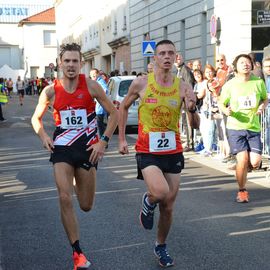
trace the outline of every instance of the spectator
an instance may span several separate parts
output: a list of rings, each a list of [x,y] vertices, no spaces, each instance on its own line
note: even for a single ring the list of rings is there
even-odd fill
[[[109,81],[109,77],[104,71],[100,70],[100,73],[99,71],[101,78],[102,76],[102,78],[106,83],[107,85]]]
[[[9,78],[6,82],[7,92],[8,90],[8,95],[10,98],[13,90],[13,82],[11,78]]]
[[[253,75],[254,75],[262,79],[264,79],[264,77],[262,69],[260,63],[258,64],[260,65],[256,64],[256,54],[254,53],[250,53],[247,55],[249,55],[252,61],[253,67],[252,71],[251,71]]]
[[[3,117],[2,106],[2,102],[4,105],[7,101],[7,97],[6,94],[4,90],[4,82],[3,78],[0,78],[0,122],[4,122],[7,120]]]
[[[216,76],[219,82],[220,87],[222,87],[226,81],[227,79],[227,77],[231,71],[231,68],[227,65],[226,58],[224,54],[218,54],[216,58]]]
[[[193,88],[195,83],[195,80],[193,75],[189,67],[185,65],[185,64],[181,55],[182,54],[177,54],[176,57],[175,66],[177,70],[177,77],[182,79],[183,81],[187,83]],[[193,130],[192,130],[189,122],[187,113],[186,104],[184,104],[184,106],[182,114],[182,123],[183,127],[182,128],[186,135],[186,143],[184,149],[184,151],[189,151],[193,149],[194,149],[193,132]]]
[[[20,104],[21,106],[23,105],[23,101],[25,92],[24,85],[25,85],[23,79],[22,81],[20,76],[18,76],[16,83],[17,93],[18,91]]]
[[[266,86],[267,90],[268,100],[268,104],[266,108],[265,114],[266,126],[266,141],[265,139],[266,144],[265,147],[266,145],[267,154],[270,155],[270,104],[269,106],[270,102],[270,57],[263,59],[263,69],[265,81]]]
[[[152,62],[148,63],[147,68],[147,73],[150,73],[154,71],[154,64],[155,63]]]
[[[201,70],[202,72],[202,65],[200,60],[198,59],[197,59],[193,61],[192,69],[193,73],[195,70]]]
[[[194,92],[196,96],[196,104],[197,110],[199,114],[200,118],[200,126],[199,130],[201,131],[202,129],[203,121],[201,113],[201,108],[203,104],[203,99],[205,98],[207,87],[206,82],[204,79],[203,73],[201,70],[197,69],[195,70],[194,70],[193,74],[196,82],[194,86]],[[194,136],[194,141],[196,142],[196,146],[194,150],[197,152],[198,151],[203,150],[203,139],[198,137],[197,134],[196,130],[195,129]]]
[[[99,135],[101,137],[103,134],[106,128],[105,122],[104,122],[107,116],[107,113],[100,103],[96,102],[96,107],[95,109],[96,113],[97,123]],[[90,72],[90,78],[93,80],[97,81],[98,85],[99,83],[106,94],[107,96],[108,94],[108,87],[106,83],[102,78],[100,75],[99,70],[95,68],[92,68]]]

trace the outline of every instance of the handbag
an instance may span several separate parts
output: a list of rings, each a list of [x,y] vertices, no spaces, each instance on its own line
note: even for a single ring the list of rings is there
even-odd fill
[[[200,125],[200,117],[197,111],[190,113],[192,112],[187,111],[188,120],[191,128],[194,129],[199,129]]]

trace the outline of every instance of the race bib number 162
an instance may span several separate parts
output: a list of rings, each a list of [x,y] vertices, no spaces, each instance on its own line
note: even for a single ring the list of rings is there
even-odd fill
[[[83,128],[87,126],[87,117],[86,110],[84,109],[80,109],[76,110],[68,110],[60,111],[61,121],[61,128],[66,129],[78,129]]]

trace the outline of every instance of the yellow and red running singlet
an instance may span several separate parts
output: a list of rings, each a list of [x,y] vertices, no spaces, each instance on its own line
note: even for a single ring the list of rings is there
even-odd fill
[[[138,137],[135,148],[138,153],[149,153],[161,155],[178,153],[183,151],[179,130],[179,123],[181,106],[180,91],[179,92],[180,81],[178,77],[174,77],[173,85],[169,87],[160,86],[155,80],[153,72],[148,75],[148,80],[146,90],[143,98],[140,102],[138,112]]]

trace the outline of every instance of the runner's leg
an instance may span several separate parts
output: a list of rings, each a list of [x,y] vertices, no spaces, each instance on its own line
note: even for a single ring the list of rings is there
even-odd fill
[[[247,179],[247,173],[249,161],[249,156],[248,151],[244,151],[237,153],[236,157],[237,161],[236,168],[236,179],[238,183],[239,187],[239,189],[244,189],[246,185]]]
[[[75,171],[75,180],[76,182],[75,189],[80,206],[80,208],[84,211],[90,211],[93,205],[95,196],[96,182],[96,169],[95,167],[91,167],[88,171],[82,168],[76,168]]]
[[[173,216],[173,208],[176,197],[178,193],[180,181],[180,173],[178,174],[172,174],[166,173],[165,175],[167,182],[169,186],[169,192],[165,198],[164,200],[160,201],[159,205],[160,213],[159,219],[158,226],[157,240],[159,244],[165,244],[172,222]]]
[[[163,200],[164,200],[169,192],[169,186],[162,172],[157,166],[152,165],[143,169],[142,172],[144,179],[148,189],[148,197],[149,201],[152,205],[154,203],[158,203]]]
[[[72,197],[73,193],[73,184],[74,168],[70,165],[64,162],[54,163],[54,170],[56,185],[58,190],[59,198],[60,210],[62,222],[70,242],[72,244],[79,239],[79,235],[78,224],[76,214],[73,205],[73,201]]]

